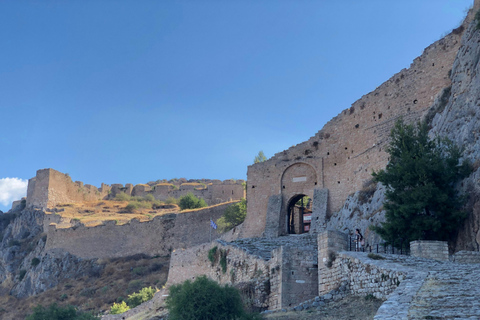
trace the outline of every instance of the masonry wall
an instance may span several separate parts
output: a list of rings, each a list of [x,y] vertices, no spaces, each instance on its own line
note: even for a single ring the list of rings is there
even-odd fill
[[[267,161],[249,166],[247,174],[247,215],[243,237],[260,237],[265,230],[268,199],[272,196],[282,195],[284,207],[295,194],[311,194],[314,188],[328,188],[328,214],[331,215],[340,209],[348,195],[362,188],[364,182],[371,179],[372,170],[378,170],[386,166],[388,159],[385,149],[389,133],[396,120],[401,116],[407,121],[419,120],[433,103],[435,98],[445,88],[451,85],[449,74],[460,45],[460,41],[466,22],[464,24],[445,37],[426,48],[421,56],[415,59],[409,69],[403,69],[372,92],[364,96],[327,123],[317,134],[308,140],[275,155]],[[284,178],[292,168],[304,168],[303,172],[294,173],[292,177]],[[279,220],[284,221],[285,209],[282,208]]]
[[[218,238],[220,234],[210,228],[210,219],[216,220],[224,214],[226,208],[233,203],[227,203],[202,209],[157,216],[153,220],[146,222],[140,222],[135,219],[124,225],[116,225],[114,221],[105,221],[103,225],[92,227],[86,227],[82,224],[69,228],[59,228],[53,215],[47,215],[52,222],[48,227],[46,249],[59,248],[64,249],[74,255],[84,258],[107,258],[127,256],[142,253],[149,255],[168,255],[173,249],[190,247],[210,241],[210,231],[212,239]]]
[[[277,279],[274,286],[271,285],[270,278],[270,266],[269,262],[247,253],[241,249],[215,242],[184,249],[175,250],[171,256],[167,286],[180,283],[186,280],[192,280],[201,275],[205,275],[210,278],[222,284],[228,284],[233,285],[240,289],[243,295],[250,298],[250,303],[255,307],[259,309],[265,309],[270,305],[278,305],[279,296],[275,291],[278,287],[278,276],[273,276]],[[219,262],[219,255],[222,251],[226,254],[227,269],[224,273]],[[213,247],[217,247],[217,257],[213,264],[208,258],[208,253]]]
[[[226,180],[223,182],[216,180],[210,185],[205,186],[186,183],[182,184],[177,188],[170,184],[160,184],[153,187],[143,184],[138,185],[126,184],[125,187],[121,184],[113,184],[110,186],[103,183],[100,188],[78,181],[73,182],[69,176],[53,169],[43,169],[37,171],[36,177],[29,180],[27,191],[27,199],[26,203],[27,207],[46,208],[50,208],[62,203],[76,203],[86,201],[94,201],[114,198],[119,193],[125,193],[129,195],[143,197],[149,194],[153,195],[156,199],[164,201],[170,197],[178,198],[191,192],[196,196],[204,199],[208,205],[213,205],[245,198],[245,190],[243,184],[244,180]]]
[[[319,257],[318,275],[319,283],[319,295],[331,294],[334,293],[341,298],[348,295],[365,296],[370,294],[379,299],[384,299],[397,288],[406,275],[399,271],[394,271],[389,269],[366,263],[343,252],[347,247],[347,235],[337,231],[326,231],[318,235]]]

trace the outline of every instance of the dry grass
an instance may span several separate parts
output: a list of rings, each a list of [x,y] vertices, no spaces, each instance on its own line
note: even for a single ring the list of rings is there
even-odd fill
[[[38,304],[47,306],[54,302],[60,305],[73,305],[83,310],[96,312],[109,310],[112,304],[127,298],[129,294],[139,291],[141,288],[150,286],[160,288],[165,284],[168,275],[169,257],[150,258],[145,256],[137,255],[135,256],[101,261],[105,266],[102,273],[99,277],[85,277],[77,279],[72,279],[36,296],[23,299],[18,299],[9,295],[9,288],[5,283],[0,286],[0,320],[15,320],[24,319],[27,314],[31,312],[32,308]]]
[[[127,201],[119,201],[103,200],[101,201],[95,201],[72,204],[63,204],[57,205],[57,208],[65,209],[64,211],[55,213],[65,218],[75,220],[80,222],[88,226],[94,226],[102,224],[105,221],[116,221],[118,225],[124,224],[133,219],[137,219],[143,222],[151,220],[156,216],[179,212],[178,206],[174,205],[166,205],[164,209],[154,209],[139,208],[131,213],[126,211],[125,207],[130,203]]]

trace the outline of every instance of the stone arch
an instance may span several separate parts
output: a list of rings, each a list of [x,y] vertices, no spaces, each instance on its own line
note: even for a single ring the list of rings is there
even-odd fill
[[[314,193],[314,189],[317,188],[318,180],[316,170],[311,165],[301,162],[293,164],[285,169],[282,175],[280,188],[283,202],[282,208],[280,213],[279,226],[279,234],[282,235],[292,233],[289,226],[290,213],[292,209],[291,204],[297,198],[301,198],[301,196],[299,195],[306,196],[313,200]]]
[[[309,232],[310,228],[312,199],[305,203],[304,204],[305,194],[297,194],[290,198],[287,202],[287,234],[301,234]],[[310,220],[307,219],[310,217]]]

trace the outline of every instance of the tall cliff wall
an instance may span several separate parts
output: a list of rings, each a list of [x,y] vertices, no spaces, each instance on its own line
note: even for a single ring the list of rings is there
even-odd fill
[[[438,111],[433,119],[431,134],[435,135],[446,136],[452,140],[458,145],[464,148],[464,157],[473,163],[474,172],[460,184],[460,188],[469,198],[467,208],[470,214],[459,233],[455,250],[480,250],[480,147],[480,56],[480,30],[476,28],[477,21],[473,21],[466,30],[456,59],[453,65],[451,76],[452,82],[450,93],[447,104],[438,103],[431,108]],[[474,7],[475,12],[480,9],[480,1],[476,0]]]
[[[247,216],[241,237],[259,237],[272,221],[266,221],[266,213],[270,197],[281,195],[281,208],[278,214],[278,221],[274,221],[280,228],[278,235],[285,234],[288,209],[292,200],[302,194],[312,197],[315,189],[328,189],[328,215],[332,215],[340,209],[349,195],[362,188],[363,184],[370,179],[372,171],[384,168],[389,160],[385,148],[389,133],[395,121],[401,116],[407,121],[417,120],[424,116],[431,106],[447,87],[452,85],[450,77],[453,64],[461,43],[461,36],[474,15],[470,13],[462,25],[440,40],[426,48],[423,54],[414,60],[410,67],[399,72],[372,92],[364,96],[327,123],[317,134],[308,140],[278,154],[263,163],[255,164],[248,167],[247,196]]]
[[[45,250],[54,249],[62,249],[76,256],[83,258],[101,258],[122,257],[142,253],[149,255],[167,255],[175,248],[185,248],[210,241],[210,233],[212,241],[221,235],[215,230],[211,230],[210,219],[215,220],[221,217],[225,211],[232,203],[227,203],[203,209],[157,216],[153,220],[146,222],[140,222],[135,219],[124,225],[116,225],[115,221],[107,221],[102,225],[94,227],[86,227],[82,225],[70,228],[57,228],[57,224],[52,223],[48,226],[47,239]],[[47,220],[54,221],[52,218]]]

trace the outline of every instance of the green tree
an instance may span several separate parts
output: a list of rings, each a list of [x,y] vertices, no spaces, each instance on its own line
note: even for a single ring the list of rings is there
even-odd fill
[[[424,122],[409,126],[399,119],[390,133],[391,141],[387,149],[391,159],[385,170],[373,173],[374,179],[386,186],[386,201],[384,205],[386,212],[386,222],[380,226],[372,227],[387,243],[418,240],[448,240],[454,233],[467,214],[461,210],[465,200],[457,195],[454,185],[458,180],[468,175],[471,170],[467,162],[460,163],[461,155],[460,149],[449,140],[444,138],[429,139],[428,134],[428,125]]]
[[[263,150],[259,151],[258,155],[255,156],[254,161],[255,164],[258,163],[266,161],[267,159],[263,151],[261,151]]]
[[[25,318],[28,320],[81,320],[95,320],[100,318],[94,316],[90,313],[78,311],[73,306],[61,307],[54,303],[47,308],[40,305],[38,305],[33,309],[33,313]]]
[[[188,209],[192,209],[206,207],[207,205],[204,199],[200,198],[197,198],[193,193],[189,192],[184,196],[180,197],[178,204],[182,210]]]
[[[241,297],[237,289],[227,285],[223,287],[214,281],[209,279],[204,276],[200,276],[192,282],[188,280],[181,284],[170,286],[169,295],[166,300],[166,305],[169,311],[169,320],[215,320],[254,319],[254,315],[248,315],[244,310]]]
[[[217,220],[217,224],[220,230],[223,232],[227,231],[242,223],[245,219],[247,211],[246,210],[246,200],[242,197],[241,201],[230,206],[226,209],[224,215]]]

